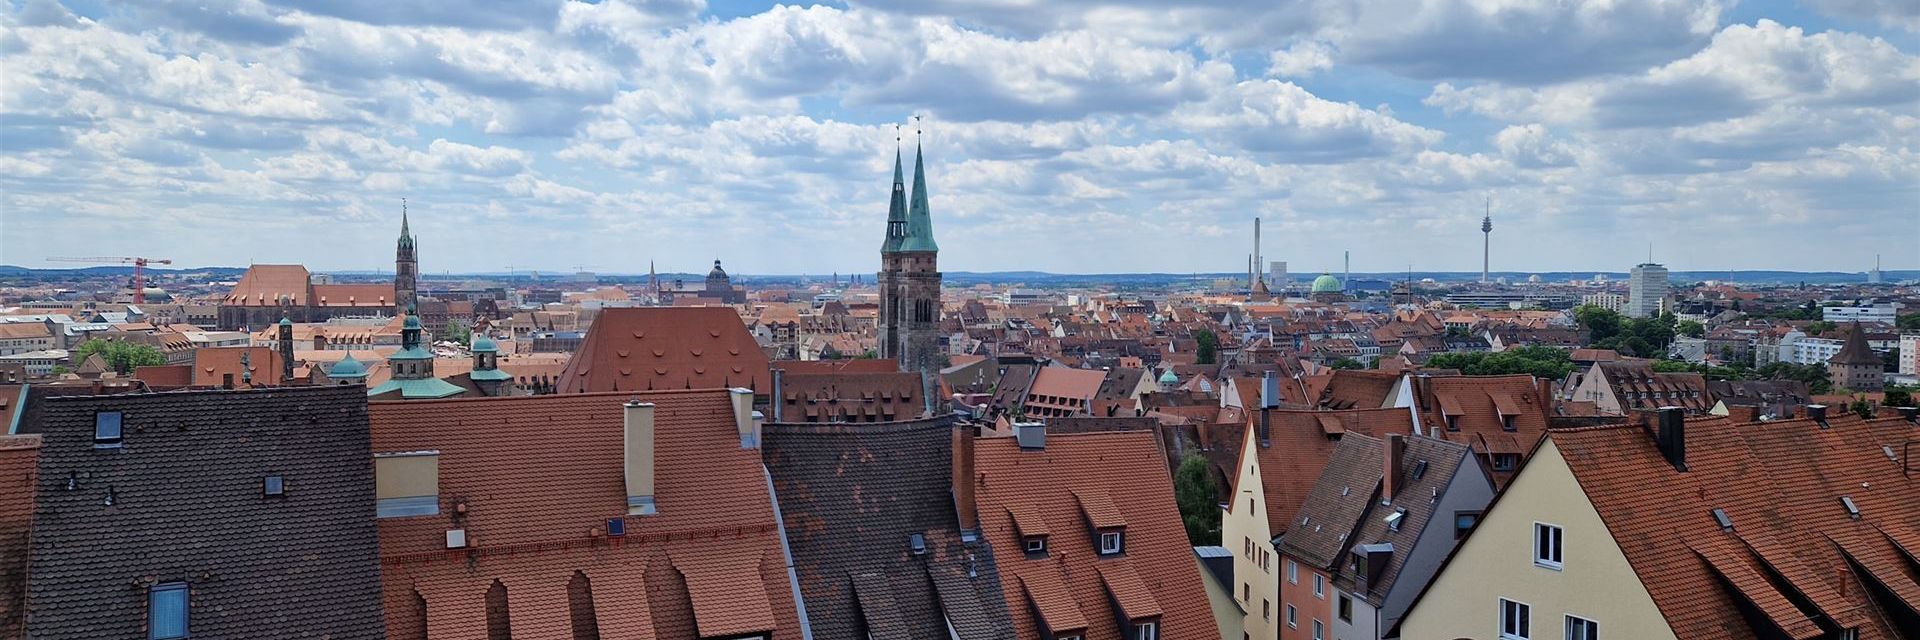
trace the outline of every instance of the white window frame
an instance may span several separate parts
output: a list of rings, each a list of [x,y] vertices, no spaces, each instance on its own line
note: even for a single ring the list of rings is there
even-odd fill
[[[1295,606],[1291,604],[1286,604],[1286,622],[1289,628],[1297,628],[1297,610]]]
[[[1291,559],[1286,559],[1286,567],[1288,579],[1288,582],[1292,584],[1298,584],[1298,567],[1297,562]]]
[[[1148,621],[1137,623],[1134,627],[1134,640],[1158,640],[1158,625],[1156,621]]]
[[[1564,568],[1564,528],[1557,524],[1535,521],[1533,529],[1533,543],[1530,552],[1533,556],[1533,564],[1539,567],[1559,571]],[[1550,557],[1542,557],[1543,535],[1551,535],[1551,544],[1547,546]]]
[[[1313,592],[1316,599],[1324,599],[1325,593],[1325,582],[1324,577],[1320,574],[1316,573],[1312,575]]]
[[[1026,553],[1041,553],[1046,551],[1046,538],[1038,536],[1033,536],[1025,539],[1024,546]]]
[[[1325,640],[1325,623],[1315,618],[1312,622],[1312,640]]]
[[[1099,555],[1116,555],[1122,552],[1124,545],[1122,532],[1103,532],[1099,534],[1099,546],[1098,551]]]
[[[1531,640],[1531,604],[1503,597],[1498,599],[1499,607],[1498,611],[1496,629],[1501,640]],[[1525,623],[1524,628],[1518,628],[1520,620],[1514,620],[1516,629],[1513,633],[1509,633],[1507,614],[1510,606],[1516,607],[1515,612],[1525,612]]]
[[[1597,621],[1570,614],[1564,616],[1563,631],[1565,640],[1598,640],[1598,625]],[[1576,636],[1576,626],[1585,633]]]

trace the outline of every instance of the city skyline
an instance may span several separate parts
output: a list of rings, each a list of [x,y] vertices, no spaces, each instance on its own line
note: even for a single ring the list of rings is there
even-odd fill
[[[960,4],[880,2],[839,7],[535,2],[390,8],[369,3],[238,2],[140,6],[37,0],[6,5],[0,37],[9,43],[0,198],[0,263],[45,269],[50,255],[154,255],[193,266],[299,262],[321,271],[379,270],[408,197],[423,273],[575,270],[643,274],[649,261],[693,271],[717,256],[740,274],[872,273],[886,207],[887,171],[899,124],[910,147],[920,113],[946,270],[1072,273],[1234,273],[1258,216],[1266,222],[1266,258],[1287,261],[1295,274],[1337,273],[1348,249],[1358,272],[1477,271],[1484,198],[1496,200],[1503,242],[1492,249],[1493,273],[1626,270],[1654,242],[1657,261],[1679,271],[1746,269],[1865,272],[1879,253],[1890,271],[1920,266],[1913,235],[1886,231],[1920,216],[1920,154],[1910,133],[1920,99],[1920,9],[1888,2],[1623,2],[1589,12],[1546,6],[1487,12],[1465,2],[1427,3],[1403,17],[1309,2],[1290,10],[1218,4],[1161,13],[1107,4],[990,14]]]

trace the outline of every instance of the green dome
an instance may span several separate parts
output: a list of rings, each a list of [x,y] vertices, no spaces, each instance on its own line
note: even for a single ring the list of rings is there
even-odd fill
[[[328,372],[328,376],[335,379],[354,379],[367,377],[368,373],[364,365],[358,361],[349,353],[346,357],[334,364]]]
[[[1343,286],[1338,279],[1328,274],[1323,274],[1314,280],[1311,287],[1312,293],[1339,293],[1343,291]]]
[[[497,352],[498,348],[496,343],[484,334],[475,333],[472,337],[471,351],[476,352]]]
[[[1158,382],[1162,384],[1170,385],[1179,383],[1179,379],[1175,372],[1170,369],[1168,369],[1159,377]]]

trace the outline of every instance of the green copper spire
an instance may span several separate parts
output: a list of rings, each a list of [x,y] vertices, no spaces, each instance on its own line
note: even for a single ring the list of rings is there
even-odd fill
[[[916,160],[910,204],[907,216],[906,238],[901,244],[898,250],[902,252],[938,252],[938,247],[933,238],[924,171],[923,155],[920,146],[916,143]]]
[[[901,159],[898,149],[896,149],[896,159],[886,233],[882,253],[898,252],[905,237],[907,228],[906,197]]]
[[[398,244],[402,247],[410,247],[414,244],[414,240],[411,235],[408,222],[407,205],[403,197],[403,221],[402,228]]]

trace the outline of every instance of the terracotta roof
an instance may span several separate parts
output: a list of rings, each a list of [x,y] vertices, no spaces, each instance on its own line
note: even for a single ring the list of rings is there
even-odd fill
[[[1267,446],[1255,446],[1261,471],[1260,481],[1271,533],[1276,536],[1289,531],[1294,516],[1321,475],[1338,442],[1328,430],[1337,425],[1342,438],[1352,434],[1380,437],[1390,433],[1411,435],[1413,431],[1412,413],[1407,407],[1337,411],[1271,411],[1269,418],[1269,442]],[[1251,418],[1256,428],[1262,418],[1256,411]],[[1240,500],[1229,503],[1229,509],[1242,507]],[[1232,474],[1238,483],[1240,474]]]
[[[192,384],[199,387],[221,387],[225,382],[225,376],[231,374],[235,389],[248,387],[247,374],[251,373],[251,386],[275,386],[283,383],[279,352],[269,347],[220,347],[196,349],[194,353],[193,377]]]
[[[788,375],[802,374],[851,373],[892,373],[900,371],[898,360],[890,358],[849,358],[834,360],[778,360],[771,363],[772,368],[781,369]]]
[[[768,425],[765,437],[765,459],[773,481],[814,636],[817,640],[866,640],[861,631],[871,632],[874,640],[916,640],[946,636],[949,621],[963,640],[1011,638],[1012,628],[1001,593],[994,550],[985,544],[963,542],[955,519],[951,483],[954,426],[946,418],[877,425]],[[926,552],[917,556],[910,545],[913,534],[923,536]]]
[[[344,307],[394,307],[398,301],[394,286],[390,284],[326,284],[328,285],[312,285],[313,305],[321,307],[337,308]]]
[[[5,489],[0,491],[0,576],[8,576],[7,580],[0,580],[0,635],[11,637],[15,634],[24,635],[26,582],[22,577],[26,575],[32,521],[40,439],[39,435],[11,436],[0,434],[0,486]],[[0,413],[11,418],[12,410]]]
[[[416,620],[414,593],[425,599],[432,638],[487,638],[484,597],[495,579],[508,588],[514,636],[572,637],[566,588],[578,570],[590,585],[594,615],[602,637],[644,637],[690,640],[720,630],[732,633],[774,623],[772,638],[790,640],[801,637],[760,452],[739,446],[729,394],[721,389],[640,393],[601,393],[372,403],[371,411],[374,452],[439,451],[440,515],[380,519],[382,568],[389,620]],[[655,467],[657,515],[627,516],[623,460],[624,402],[632,398],[656,404]],[[445,530],[466,528],[471,548],[446,562]],[[611,519],[624,519],[626,535],[620,542],[592,533]]]
[[[255,264],[248,269],[222,301],[223,305],[276,307],[282,305],[282,301],[292,306],[303,306],[307,304],[310,291],[308,271],[302,265],[277,265]]]
[[[1001,554],[998,562],[1002,585],[1018,638],[1039,637],[1043,625],[1059,631],[1084,627],[1088,640],[1120,640],[1111,584],[1121,584],[1126,607],[1142,602],[1116,565],[1128,565],[1161,609],[1160,634],[1168,638],[1216,637],[1218,633],[1173,496],[1171,482],[1155,433],[1139,431],[1115,432],[1048,435],[1044,450],[1021,450],[1013,438],[987,438],[975,440],[974,488],[983,537]],[[1106,493],[1125,522],[1124,553],[1105,557],[1096,553],[1096,540],[1079,503],[1093,492]],[[1030,509],[1052,529],[1045,554],[1025,555],[1008,509]]]
[[[1299,559],[1303,564],[1323,570],[1334,567],[1351,541],[1352,534],[1370,505],[1383,476],[1383,441],[1363,435],[1355,434],[1341,439],[1329,456],[1321,474],[1317,477],[1305,500],[1288,523],[1279,545],[1282,554]]]
[[[1666,373],[1653,371],[1650,361],[1619,361],[1615,362],[1601,362],[1594,364],[1605,377],[1624,411],[1654,409],[1664,406],[1679,406],[1693,413],[1703,413],[1712,407],[1704,376],[1697,373]]]
[[[193,384],[194,365],[158,365],[137,367],[133,372],[133,377],[146,383],[150,388],[159,389],[178,389],[187,387]]]
[[[1422,422],[1426,435],[1471,446],[1479,454],[1528,452],[1546,431],[1551,399],[1541,392],[1538,380],[1528,375],[1466,376],[1416,377],[1415,382],[1422,408]],[[1511,471],[1495,473],[1496,480],[1503,486]],[[1507,428],[1510,415],[1512,430]]]
[[[872,373],[783,374],[781,381],[780,397],[774,400],[781,404],[780,422],[888,422],[917,418],[925,412],[925,399],[922,394],[920,374],[915,373]]]
[[[1766,626],[1778,625],[1797,637],[1814,637],[1823,632],[1817,623],[1859,628],[1860,639],[1899,638],[1895,621],[1867,596],[1869,581],[1912,607],[1920,604],[1920,586],[1902,564],[1900,545],[1888,531],[1911,535],[1912,523],[1920,519],[1920,483],[1902,474],[1902,444],[1913,437],[1916,427],[1898,417],[1866,421],[1846,413],[1829,418],[1825,426],[1807,419],[1738,424],[1725,419],[1688,420],[1686,427],[1686,468],[1682,473],[1664,459],[1646,429],[1636,424],[1555,431],[1549,435],[1679,638],[1767,638]],[[1732,526],[1722,529],[1711,514],[1715,508],[1725,511]],[[1743,616],[1740,606],[1754,605],[1765,622]],[[1851,517],[1842,498],[1853,501],[1860,515]],[[1792,597],[1804,597],[1807,607],[1794,606]]]
[[[38,322],[0,322],[0,339],[19,339],[52,338],[52,333],[46,324]]]
[[[648,307],[602,309],[561,376],[557,392],[670,390],[708,388],[747,388],[761,394],[771,393],[769,360],[731,307],[697,307],[685,308]]]
[[[1395,383],[1401,379],[1400,374],[1362,370],[1335,370],[1317,400],[1321,407],[1331,409],[1366,409],[1379,408],[1388,402],[1387,397]]]

